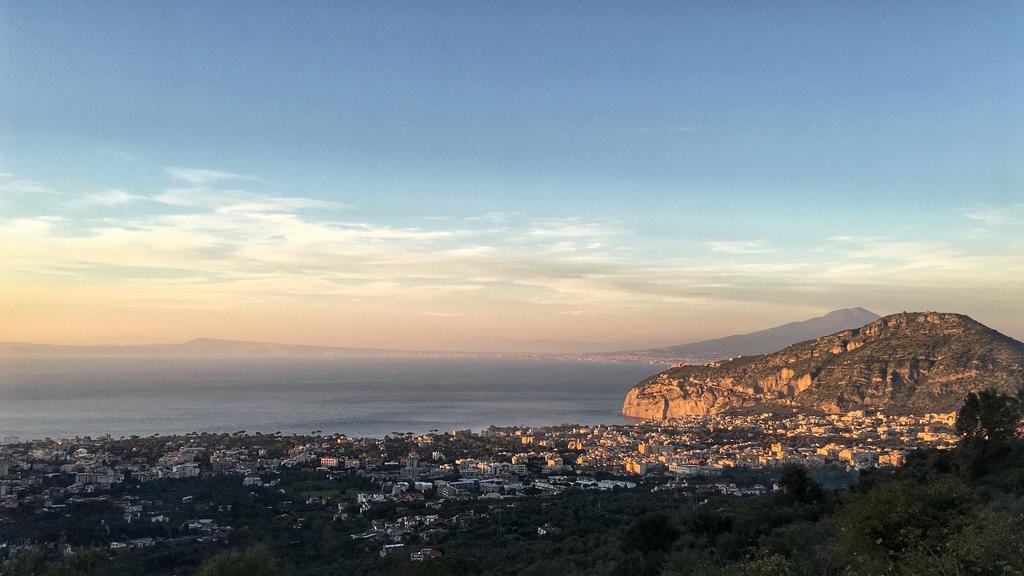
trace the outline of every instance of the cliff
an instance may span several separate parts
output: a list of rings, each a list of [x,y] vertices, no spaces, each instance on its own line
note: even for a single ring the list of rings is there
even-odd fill
[[[969,390],[990,387],[1013,393],[1024,384],[1024,345],[963,315],[929,312],[892,314],[859,328],[796,344],[774,353],[705,364],[673,367],[639,383],[628,392],[623,407],[624,415],[648,419],[666,419],[688,415],[715,414],[735,409],[795,407],[834,413],[865,408],[896,413],[942,412],[955,410]]]

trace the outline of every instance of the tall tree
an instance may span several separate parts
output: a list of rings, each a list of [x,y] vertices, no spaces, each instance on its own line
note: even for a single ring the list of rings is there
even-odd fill
[[[981,407],[978,395],[972,391],[967,396],[963,404],[957,412],[956,421],[956,430],[959,435],[965,438],[971,438],[977,435],[980,425],[980,421]]]
[[[996,441],[1005,441],[1014,437],[1021,420],[1024,407],[1021,398],[1008,395],[989,388],[976,393],[969,393],[957,414],[956,429],[959,434],[966,439],[977,438]]]

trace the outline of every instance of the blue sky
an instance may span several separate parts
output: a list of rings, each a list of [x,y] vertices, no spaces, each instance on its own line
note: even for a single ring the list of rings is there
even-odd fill
[[[214,336],[412,347],[505,346],[507,341],[554,341],[565,347],[685,340],[766,326],[842,306],[863,305],[881,312],[936,308],[967,312],[1015,336],[1023,336],[1024,114],[1024,18],[1020,4],[994,2],[969,7],[956,3],[648,3],[638,7],[607,3],[312,3],[301,8],[281,3],[0,2],[0,241],[0,277],[14,322],[0,337],[13,340],[124,341]],[[273,314],[284,307],[306,319],[303,330]]]

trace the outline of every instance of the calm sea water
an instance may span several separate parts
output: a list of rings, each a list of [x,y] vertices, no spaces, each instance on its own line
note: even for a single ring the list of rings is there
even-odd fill
[[[195,431],[308,433],[314,431],[372,436],[396,432],[446,431],[457,428],[482,429],[490,425],[546,425],[564,423],[625,423],[618,410],[629,387],[658,369],[647,365],[603,364],[499,360],[366,358],[362,359],[302,359],[224,360],[120,359],[0,360],[0,437],[36,438],[110,434],[116,436],[180,433]]]

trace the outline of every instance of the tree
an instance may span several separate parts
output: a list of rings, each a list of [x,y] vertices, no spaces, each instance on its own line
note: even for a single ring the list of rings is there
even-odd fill
[[[66,557],[63,563],[54,573],[58,576],[99,576],[105,561],[105,557],[97,551],[93,550],[92,551],[80,550]]]
[[[1022,399],[990,389],[986,389],[976,393],[969,393],[957,414],[956,427],[958,433],[966,439],[978,438],[995,441],[1007,441],[1014,437],[1022,416]]]
[[[935,557],[944,559],[938,564],[948,567],[951,543],[972,525],[979,501],[970,486],[956,478],[941,478],[923,482],[913,479],[888,480],[872,487],[868,492],[851,497],[835,518],[838,528],[838,559],[849,567],[852,574],[942,574],[943,570],[922,568],[922,563],[933,562]]]
[[[404,562],[396,563],[389,572],[389,576],[463,576],[478,573],[479,569],[475,564],[460,558],[444,557],[421,562]]]
[[[242,551],[226,553],[215,556],[204,562],[199,571],[199,576],[278,576],[279,570],[271,553],[264,547],[257,547]]]
[[[981,405],[977,394],[973,391],[968,393],[963,404],[957,412],[955,427],[958,434],[965,438],[971,438],[975,436],[979,430],[980,424]]]
[[[652,552],[667,552],[680,535],[679,529],[675,527],[671,520],[667,515],[660,513],[649,513],[638,518],[627,530],[623,538],[622,545],[623,551],[627,553],[636,551],[644,554]]]
[[[49,572],[45,554],[42,551],[35,548],[23,548],[14,552],[8,560],[3,565],[2,573],[9,576],[39,576],[47,574]]]
[[[775,554],[763,549],[758,549],[758,551],[750,556],[746,561],[739,566],[737,572],[739,576],[790,576],[792,569],[790,562],[783,556]]]
[[[810,503],[815,502],[821,499],[823,493],[820,487],[808,474],[806,470],[802,465],[796,464],[789,464],[784,467],[779,482],[780,486],[784,489],[786,493],[799,502],[806,503]]]
[[[987,439],[999,441],[1009,440],[1016,435],[1016,431],[1021,419],[1021,407],[1019,399],[987,388],[978,394],[981,407],[980,418],[980,426]]]

